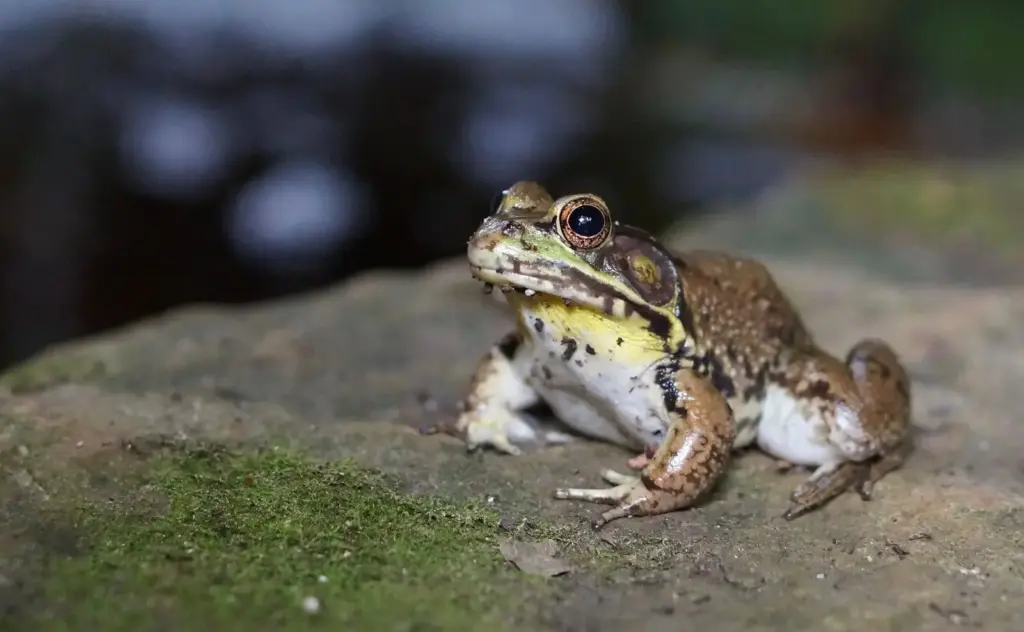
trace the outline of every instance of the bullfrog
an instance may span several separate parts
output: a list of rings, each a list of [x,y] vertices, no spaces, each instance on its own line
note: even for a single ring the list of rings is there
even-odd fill
[[[493,210],[467,242],[470,273],[488,289],[501,288],[515,317],[516,328],[494,344],[475,371],[454,428],[471,450],[487,447],[509,455],[522,454],[521,446],[542,437],[523,411],[542,403],[576,434],[618,445],[637,455],[626,462],[633,475],[607,469],[600,473],[609,487],[554,489],[554,498],[612,505],[591,522],[595,530],[619,518],[657,515],[688,508],[709,494],[740,450],[756,447],[788,467],[798,466],[811,472],[793,492],[783,517],[789,521],[823,505],[847,489],[867,500],[874,483],[903,463],[909,446],[910,388],[908,374],[893,348],[883,340],[868,337],[854,344],[842,362],[816,344],[796,309],[763,264],[753,259],[715,251],[671,252],[646,231],[615,221],[605,200],[592,193],[577,193],[555,199],[539,183],[523,181],[502,192]]]

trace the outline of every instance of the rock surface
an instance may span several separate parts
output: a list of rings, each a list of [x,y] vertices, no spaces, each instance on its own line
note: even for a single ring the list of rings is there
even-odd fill
[[[18,489],[26,511],[51,501],[35,473],[87,459],[122,441],[155,432],[220,441],[284,439],[321,458],[354,457],[360,464],[397,475],[413,491],[457,498],[493,497],[504,521],[549,520],[578,531],[579,539],[617,551],[625,560],[608,579],[578,572],[545,580],[561,583],[556,597],[539,607],[543,623],[560,630],[676,630],[683,620],[691,627],[721,630],[996,629],[1024,629],[1024,439],[1016,397],[1024,378],[1024,287],[1010,285],[982,287],[936,274],[915,280],[814,254],[829,251],[826,242],[816,242],[813,251],[794,246],[778,223],[772,225],[776,239],[752,240],[746,220],[717,220],[674,232],[673,244],[739,248],[762,257],[797,303],[821,343],[838,355],[863,335],[882,336],[893,344],[912,370],[916,450],[905,467],[881,481],[870,503],[850,494],[792,523],[779,518],[801,473],[779,474],[770,460],[756,452],[742,456],[715,497],[698,508],[665,516],[612,523],[598,535],[588,532],[587,522],[601,507],[550,499],[556,486],[597,486],[601,467],[621,468],[628,455],[610,447],[581,441],[510,457],[489,453],[467,455],[459,441],[444,435],[421,436],[418,427],[449,418],[479,357],[510,325],[497,300],[483,295],[458,260],[417,273],[372,273],[321,293],[251,308],[190,307],[101,337],[58,348],[3,376],[6,393],[0,397],[0,454],[17,456],[0,463],[7,490]],[[0,533],[0,555],[14,556],[20,544],[10,531]],[[811,223],[790,217],[794,230]]]

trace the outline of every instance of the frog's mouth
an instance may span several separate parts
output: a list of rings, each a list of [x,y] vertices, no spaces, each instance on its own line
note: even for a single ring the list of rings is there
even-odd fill
[[[471,238],[467,252],[471,274],[484,284],[484,292],[491,292],[496,287],[506,294],[514,292],[527,297],[546,297],[563,300],[567,306],[579,305],[619,318],[626,318],[645,307],[640,298],[603,281],[595,276],[589,276],[569,264],[543,260],[534,262],[505,247],[504,243],[491,232],[482,232]]]
[[[494,269],[471,265],[471,272],[474,277],[484,283],[484,293],[491,294],[496,287],[504,293],[516,292],[531,297],[540,294],[549,294],[551,293],[535,289],[529,281],[529,278],[522,275],[509,274],[505,269]],[[524,278],[514,280],[509,276],[514,277],[520,276]]]
[[[471,272],[474,277],[484,283],[484,293],[491,293],[495,287],[506,293],[516,293],[529,297],[544,297],[560,299],[568,306],[580,305],[616,317],[628,317],[633,303],[628,298],[609,291],[596,293],[588,290],[598,282],[577,273],[570,267],[560,268],[556,274],[529,274],[525,265],[516,266],[512,269],[494,268],[471,264]]]

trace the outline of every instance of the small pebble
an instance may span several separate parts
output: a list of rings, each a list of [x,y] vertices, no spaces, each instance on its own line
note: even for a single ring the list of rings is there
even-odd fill
[[[78,441],[76,444],[76,448],[80,448],[84,446],[84,441]]]
[[[328,580],[327,576],[323,575],[319,575],[318,580],[321,583],[326,583]]]
[[[821,580],[825,579],[826,575],[825,574],[820,572],[815,575],[816,579]]]
[[[303,601],[303,610],[309,614],[315,614],[319,612],[320,608],[320,603],[318,599],[314,596],[307,596]]]

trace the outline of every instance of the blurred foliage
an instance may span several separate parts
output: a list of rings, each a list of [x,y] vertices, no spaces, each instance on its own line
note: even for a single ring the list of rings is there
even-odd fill
[[[1017,80],[1020,55],[1023,50],[1019,31],[1024,22],[1024,4],[990,0],[968,3],[956,0],[825,0],[818,2],[790,2],[782,5],[764,0],[694,0],[687,2],[651,3],[638,28],[656,38],[685,42],[687,46],[706,46],[727,57],[756,59],[763,63],[782,63],[806,66],[817,62],[815,51],[821,49],[823,43],[838,32],[888,30],[906,41],[922,78],[929,82],[991,98],[1024,96],[1024,81]]]

